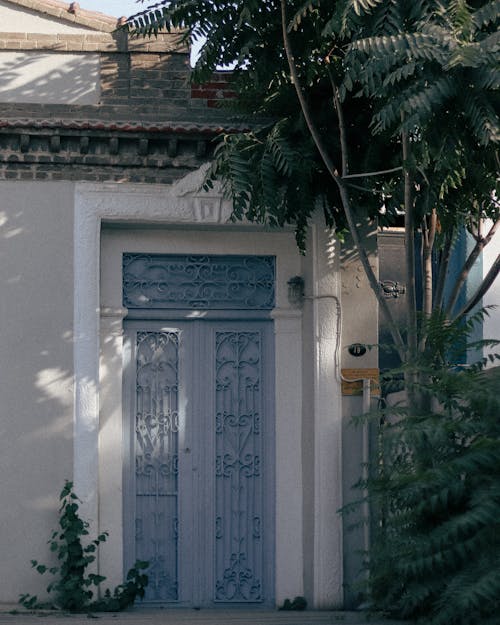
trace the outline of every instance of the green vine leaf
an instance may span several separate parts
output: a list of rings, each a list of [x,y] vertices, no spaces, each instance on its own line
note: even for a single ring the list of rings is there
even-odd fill
[[[67,481],[60,495],[61,502],[59,524],[62,531],[53,531],[49,541],[50,551],[56,555],[61,564],[50,568],[32,559],[31,564],[40,575],[48,571],[56,578],[47,585],[47,592],[55,595],[54,607],[74,612],[121,610],[133,604],[137,597],[144,597],[146,587],[148,583],[148,576],[138,571],[148,569],[149,563],[140,561],[127,573],[127,584],[115,588],[112,595],[108,588],[101,599],[95,598],[91,586],[98,588],[106,578],[96,573],[86,574],[86,570],[96,559],[94,554],[100,544],[106,540],[109,532],[102,532],[96,539],[85,545],[81,539],[88,535],[89,524],[79,517],[79,499],[74,492],[72,483]],[[36,596],[20,594],[20,603],[28,609],[47,607],[39,602]]]

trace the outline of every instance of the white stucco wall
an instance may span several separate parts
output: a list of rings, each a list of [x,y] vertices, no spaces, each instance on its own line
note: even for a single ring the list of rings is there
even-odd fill
[[[3,0],[0,0],[0,31],[17,33],[21,32],[47,34],[84,34],[93,31],[83,26],[73,25],[60,20],[53,19],[48,16],[44,16],[29,10],[24,7],[19,7]]]
[[[20,52],[5,51],[0,53],[0,102],[54,104],[98,104],[100,95],[100,86],[99,75],[100,69],[99,54],[74,54],[52,53],[32,51]]]
[[[67,183],[37,182],[0,182],[0,432],[0,580],[0,602],[17,601],[20,592],[40,591],[47,582],[30,568],[30,560],[34,558],[46,561],[48,553],[46,542],[57,523],[58,494],[67,478],[72,478],[73,347],[72,342],[73,310],[71,291],[73,280],[73,184]]]
[[[370,286],[358,254],[354,248],[351,241],[347,239],[342,251],[342,264],[341,268],[342,286],[342,369],[373,368],[378,368],[379,314],[376,298]],[[369,255],[369,261],[376,275],[378,275],[377,240],[377,233],[375,227],[366,227],[364,231],[366,248]],[[351,356],[347,348],[354,343],[361,343],[370,347],[362,357]]]

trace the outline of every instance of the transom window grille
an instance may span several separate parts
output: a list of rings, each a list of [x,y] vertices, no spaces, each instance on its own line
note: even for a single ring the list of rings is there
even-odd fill
[[[192,255],[148,254],[126,253],[123,257],[123,305],[129,309],[166,309],[269,310],[275,307],[275,256],[211,255]]]

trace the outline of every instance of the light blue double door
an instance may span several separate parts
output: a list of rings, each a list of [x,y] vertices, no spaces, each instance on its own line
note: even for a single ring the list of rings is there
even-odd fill
[[[146,601],[198,607],[234,604],[273,605],[274,534],[273,421],[273,328],[270,320],[215,320],[206,315],[180,321],[130,320],[125,323],[126,359],[125,402],[128,421],[126,425],[125,492],[125,565],[130,567],[136,558],[150,562]]]

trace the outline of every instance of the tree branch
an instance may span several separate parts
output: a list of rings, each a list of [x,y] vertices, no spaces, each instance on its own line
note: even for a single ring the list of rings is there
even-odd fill
[[[351,235],[370,286],[375,295],[381,310],[386,320],[397,350],[402,359],[404,359],[405,349],[404,342],[395,322],[393,316],[383,295],[382,290],[370,264],[366,250],[362,244],[360,235],[352,209],[347,191],[337,168],[331,158],[324,144],[321,136],[312,118],[309,107],[301,87],[288,34],[286,20],[286,0],[280,0],[281,8],[282,33],[284,48],[288,63],[291,77],[307,126],[323,161],[328,171],[338,186],[342,201],[344,211]]]
[[[432,255],[434,244],[437,225],[437,216],[436,209],[432,209],[430,217],[430,224],[428,225],[425,217],[424,217],[422,229],[422,263],[423,285],[423,314],[427,317],[431,316],[433,305],[433,278]],[[418,347],[420,354],[425,350],[427,337],[421,329],[420,339]]]
[[[369,177],[387,174],[396,172],[404,170],[402,166],[398,166],[390,169],[354,174],[342,175],[343,179],[363,177]]]
[[[308,128],[319,152],[330,174],[335,180],[339,178],[339,173],[338,169],[330,157],[323,143],[321,136],[312,119],[308,105],[301,87],[288,34],[286,22],[286,0],[280,0],[281,6],[282,36],[286,55],[292,81]]]
[[[408,356],[410,361],[414,361],[417,351],[417,326],[416,303],[415,268],[415,248],[414,235],[415,231],[413,197],[412,188],[413,183],[412,176],[409,166],[410,149],[409,144],[409,139],[407,131],[403,128],[401,137],[402,145],[402,151],[404,166],[404,196],[405,218],[405,257],[407,277],[406,310],[408,333],[407,343],[408,345]]]
[[[374,194],[374,192],[373,188],[368,187],[364,187],[360,185],[358,185],[354,183],[349,182],[345,182],[345,185],[350,188],[359,190],[366,193]]]
[[[432,265],[432,254],[434,246],[437,224],[437,213],[435,208],[431,211],[429,227],[425,226],[425,235],[423,241],[424,246],[423,251],[423,270],[424,276],[423,311],[426,316],[430,316],[433,307],[432,296],[432,280],[433,276]]]
[[[492,266],[483,280],[481,284],[475,293],[466,304],[455,316],[453,320],[454,321],[462,317],[472,310],[476,306],[492,285],[500,271],[500,253],[496,258]]]
[[[439,265],[439,272],[434,297],[434,309],[436,310],[441,309],[443,305],[444,293],[451,253],[455,232],[454,227],[450,232],[445,234],[445,239]]]
[[[475,237],[476,243],[473,249],[466,260],[459,275],[456,280],[448,302],[446,308],[446,312],[447,316],[451,316],[452,312],[462,288],[473,266],[485,247],[490,241],[500,227],[500,219],[498,219],[492,226],[486,236],[482,237],[480,234],[481,229],[478,223],[478,235]]]
[[[330,67],[328,64],[327,70],[332,88],[333,98],[339,124],[339,133],[341,149],[342,167],[342,178],[347,177],[349,172],[348,143],[347,144],[346,130],[343,109],[340,99],[337,86]]]

